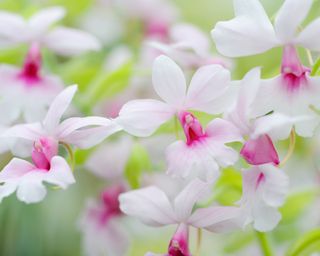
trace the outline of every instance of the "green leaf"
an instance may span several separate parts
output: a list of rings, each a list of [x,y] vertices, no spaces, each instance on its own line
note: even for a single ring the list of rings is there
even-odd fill
[[[142,173],[151,169],[151,165],[148,153],[147,153],[146,149],[136,142],[133,147],[131,155],[126,166],[125,175],[126,178],[128,182],[133,189],[139,188],[140,184],[140,178]]]
[[[132,63],[128,62],[120,67],[120,68],[110,73],[106,73],[106,71],[103,71],[99,74],[97,76],[87,88],[84,92],[84,96],[82,102],[82,107],[85,109],[89,108],[90,110],[98,102],[103,99],[110,98],[120,92],[128,85],[132,72]]]
[[[316,229],[306,233],[294,243],[288,251],[286,255],[289,256],[309,256],[313,253],[316,252],[320,252],[320,229]]]
[[[293,222],[303,213],[308,205],[314,200],[316,195],[316,191],[314,190],[307,190],[309,191],[304,191],[295,193],[291,195],[287,198],[286,203],[281,207],[280,211],[282,215],[282,223],[286,223]]]

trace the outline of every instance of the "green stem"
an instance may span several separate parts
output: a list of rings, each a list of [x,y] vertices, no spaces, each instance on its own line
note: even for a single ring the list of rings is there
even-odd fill
[[[69,144],[62,142],[59,143],[64,146],[64,147],[68,153],[70,161],[71,169],[73,171],[74,171],[74,167],[75,163],[74,154],[72,149]]]
[[[274,254],[268,238],[266,234],[267,233],[259,232],[257,230],[256,234],[257,238],[258,239],[261,250],[264,256],[273,256]]]
[[[317,60],[315,64],[314,63],[312,70],[310,74],[312,76],[316,76],[317,73],[320,67],[320,58],[318,59]]]

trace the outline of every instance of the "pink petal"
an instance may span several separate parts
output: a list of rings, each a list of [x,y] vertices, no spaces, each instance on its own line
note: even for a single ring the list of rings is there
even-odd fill
[[[250,164],[255,165],[259,165],[269,163],[273,163],[277,166],[280,162],[277,152],[272,142],[271,138],[267,135],[262,135],[255,139],[249,139],[244,145],[240,153],[243,158]]]

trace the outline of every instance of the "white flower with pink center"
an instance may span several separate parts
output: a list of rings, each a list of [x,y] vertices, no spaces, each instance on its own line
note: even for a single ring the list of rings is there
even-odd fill
[[[288,194],[289,180],[285,172],[271,164],[264,164],[266,165],[255,166],[249,169],[242,171],[243,179],[243,194],[240,203],[241,207],[246,211],[247,220],[246,221],[247,224],[253,222],[253,225],[256,230],[263,232],[269,231],[276,227],[281,219],[281,215],[278,210],[279,207],[283,205],[287,192]]]
[[[25,122],[33,122],[41,120],[45,115],[47,108],[56,95],[64,88],[63,83],[57,76],[43,74],[41,71],[41,62],[42,62],[40,49],[38,44],[34,43],[30,48],[28,52],[22,69],[10,65],[2,64],[0,67],[0,91],[3,96],[0,102],[0,112],[1,122],[4,124],[10,124],[22,118]]]
[[[79,223],[79,227],[83,235],[83,246],[85,254],[94,256],[97,255],[104,255],[119,256],[126,255],[129,243],[129,239],[121,222],[123,215],[119,207],[119,202],[118,198],[120,194],[126,191],[126,187],[120,184],[116,184],[104,190],[101,194],[99,200],[89,200],[83,213]]]
[[[41,122],[26,124],[22,124],[16,125],[3,132],[2,137],[7,138],[18,138],[33,142],[43,138],[51,138],[57,142],[55,143],[63,143],[73,145],[79,148],[89,148],[99,143],[112,134],[122,129],[111,120],[101,117],[96,116],[82,117],[71,117],[61,122],[61,119],[71,102],[77,89],[76,85],[68,87],[57,96],[52,103],[43,121]]]
[[[51,7],[42,10],[32,16],[27,21],[23,17],[13,13],[2,11],[0,13],[0,24],[6,24],[6,26],[1,26],[0,31],[0,47],[12,47],[23,43],[30,44],[36,43],[40,45],[40,47],[45,47],[60,55],[70,56],[80,54],[87,51],[100,49],[100,44],[96,38],[85,32],[80,30],[59,26],[52,28],[53,25],[64,17],[65,13],[65,9],[61,7]]]
[[[173,198],[169,198],[165,192],[154,186],[144,188],[128,192],[120,195],[120,208],[125,214],[136,217],[146,224],[155,227],[175,224],[178,228],[170,241],[168,249],[168,253],[163,255],[179,255],[190,256],[188,236],[190,226],[198,228],[203,228],[212,232],[225,232],[242,227],[242,209],[231,206],[213,206],[206,208],[199,208],[193,211],[195,204],[206,196],[209,192],[212,184],[204,182],[198,179],[194,179],[178,194]],[[146,255],[155,255],[150,253]]]
[[[262,81],[255,104],[256,108],[255,111],[257,115],[263,115],[271,111],[293,117],[301,115],[306,115],[310,116],[310,120],[303,122],[299,121],[293,124],[297,133],[303,137],[311,136],[319,120],[310,108],[310,104],[319,108],[320,96],[318,85],[319,83],[319,78],[310,76],[310,69],[303,66],[300,61],[296,50],[296,46],[301,46],[314,51],[320,51],[319,47],[320,43],[318,39],[313,36],[320,28],[320,24],[318,19],[309,24],[305,29],[298,33],[298,28],[307,15],[311,7],[313,0],[302,1],[298,0],[286,0],[276,16],[274,27],[272,25],[266,13],[258,0],[242,1],[244,0],[236,0],[234,3],[236,17],[230,21],[222,22],[218,22],[212,31],[212,35],[217,46],[218,51],[226,56],[233,57],[247,56],[264,52],[272,48],[280,46],[284,47],[281,74],[274,78]],[[295,17],[293,21],[292,17],[293,13]]]
[[[46,189],[42,182],[46,182],[57,186],[64,189],[75,182],[72,172],[65,159],[57,155],[58,153],[58,143],[53,139],[49,137],[43,137],[35,141],[32,150],[32,163],[18,158],[13,158],[4,168],[0,173],[0,183],[3,183],[0,187],[0,202],[4,198],[17,191],[17,195],[18,199],[26,203],[37,203],[44,199],[46,193]]]

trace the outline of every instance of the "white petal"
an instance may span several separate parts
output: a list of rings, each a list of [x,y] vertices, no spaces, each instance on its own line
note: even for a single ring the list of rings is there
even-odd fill
[[[216,155],[212,154],[210,146],[200,143],[196,145],[188,146],[184,141],[178,141],[168,146],[166,150],[166,159],[168,166],[166,173],[174,177],[180,177],[184,178],[191,177],[198,177],[203,180],[208,181],[214,181],[219,175],[219,167],[217,161],[214,157]]]
[[[254,211],[254,228],[259,231],[262,232],[267,232],[272,230],[277,226],[281,219],[281,215],[278,211],[277,209],[263,205],[259,206],[257,206]]]
[[[15,179],[19,179],[19,178],[36,168],[33,165],[26,161],[21,159],[15,158],[13,158],[3,169],[0,173],[0,182],[4,182]]]
[[[320,38],[313,36],[320,33],[320,18],[318,18],[313,21],[305,28],[302,31],[298,36],[295,41],[296,43],[301,45],[306,48],[310,50],[316,51],[320,51]]]
[[[26,203],[35,203],[39,202],[43,200],[46,194],[46,189],[44,185],[42,184],[42,180],[40,179],[23,179],[19,184],[18,188],[17,189],[17,195],[18,199]]]
[[[165,101],[171,105],[175,107],[181,107],[184,101],[186,93],[186,81],[183,73],[179,66],[173,61],[168,57],[161,55],[155,60],[153,65],[152,80],[154,88],[158,95]]]
[[[218,113],[216,109],[212,108],[215,104],[216,99],[218,102],[220,98],[227,89],[230,83],[230,72],[226,69],[219,65],[210,65],[199,68],[192,78],[190,85],[188,89],[186,103],[186,108],[196,110],[198,110],[213,114]]]
[[[50,170],[48,171],[46,176],[43,180],[47,182],[58,186],[61,188],[65,189],[70,185],[76,182],[75,181],[75,180],[72,172],[68,164],[65,159],[59,156],[56,156],[51,159],[50,165],[51,164]]]
[[[64,113],[71,103],[72,100],[77,90],[77,85],[73,85],[68,87],[62,91],[59,95],[57,95],[53,102],[51,104],[43,123],[44,126],[49,133],[54,132],[56,128],[57,129],[60,122],[60,120]]]
[[[240,208],[236,207],[227,207],[214,206],[212,207],[204,208],[200,208],[195,211],[189,219],[188,222],[189,224],[199,228],[204,228],[212,232],[227,232],[235,229],[239,229],[242,225],[241,221],[243,212]]]
[[[13,126],[2,133],[1,137],[10,137],[21,138],[33,141],[35,141],[41,137],[42,136],[46,134],[46,131],[45,131],[40,123],[34,123],[32,124],[22,124]]]
[[[190,182],[178,195],[175,199],[174,202],[174,208],[176,213],[177,219],[181,222],[185,222],[190,216],[192,212],[193,208],[197,201],[198,201],[205,196],[204,195],[208,194],[210,191],[211,184],[200,180],[196,178],[196,179]]]
[[[275,22],[275,30],[277,35],[282,42],[282,43],[287,44],[292,42],[295,36],[299,26],[303,21],[306,17],[311,7],[313,0],[303,0],[305,1],[297,0],[286,0],[280,9],[276,17]]]
[[[236,17],[230,21],[222,22],[218,22],[212,32],[212,36],[216,44],[218,51],[222,54],[229,57],[238,57],[256,54],[264,52],[274,47],[278,44],[273,27],[269,19],[262,6],[258,0],[235,0],[234,5]]]
[[[14,193],[17,187],[17,183],[13,182],[9,182],[7,183],[2,184],[4,185],[0,185],[0,203],[2,202],[3,198],[7,197],[13,193]]]
[[[216,142],[225,143],[233,142],[237,141],[241,141],[243,140],[240,132],[239,129],[230,122],[226,120],[220,118],[216,118],[208,124],[206,129],[206,133],[210,138]]]
[[[42,34],[40,33],[45,33],[49,28],[52,25],[64,17],[66,12],[64,8],[63,7],[55,6],[57,7],[52,7],[40,10],[39,12],[35,14],[29,19],[28,24],[34,31],[40,35]]]
[[[134,100],[126,103],[121,109],[119,113],[119,117],[115,121],[127,132],[133,135],[142,137],[146,137],[151,135],[161,125],[170,119],[174,114],[174,109],[168,105],[160,101],[154,100]]]
[[[175,215],[171,205],[165,193],[156,187],[149,187],[141,189],[132,191],[119,195],[120,209],[126,214],[132,216],[137,217],[147,225],[156,226],[166,225],[176,223]]]
[[[85,32],[80,30],[62,27],[59,27],[48,33],[44,39],[44,44],[50,49],[56,53],[66,56],[78,55],[91,50],[96,51],[100,49],[100,44],[98,40],[93,36]]]
[[[0,11],[0,48],[3,47],[10,47],[22,40],[24,39],[24,35],[26,28],[26,23],[22,17],[18,15],[11,13],[3,11]]]

